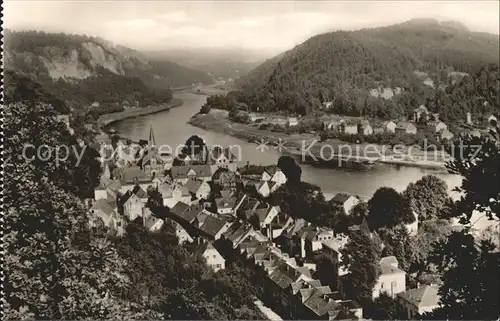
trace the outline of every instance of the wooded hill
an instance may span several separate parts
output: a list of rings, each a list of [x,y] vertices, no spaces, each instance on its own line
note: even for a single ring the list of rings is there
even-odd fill
[[[306,114],[317,108],[324,102],[333,101],[333,112],[357,116],[362,115],[381,118],[393,118],[406,115],[421,104],[428,104],[432,112],[447,111],[451,106],[445,106],[435,98],[464,87],[461,83],[467,74],[495,83],[499,77],[493,73],[499,68],[488,64],[499,64],[499,41],[497,35],[472,32],[459,23],[453,22],[442,23],[431,19],[418,19],[391,26],[353,31],[339,31],[317,35],[288,51],[267,61],[237,81],[237,85],[245,94],[240,98],[254,110],[269,111],[285,111],[289,113]],[[461,112],[456,115],[450,113],[450,117],[462,117]],[[466,92],[471,93],[470,87]]]
[[[140,106],[166,102],[170,101],[172,94],[170,88],[184,86],[200,81],[211,83],[212,78],[206,73],[188,68],[163,60],[150,60],[140,53],[132,49],[116,45],[100,38],[77,35],[60,34],[31,31],[20,32],[5,30],[5,68],[35,81],[46,91],[73,107],[90,104],[95,101],[104,104],[122,103],[126,100],[133,105],[137,101]]]

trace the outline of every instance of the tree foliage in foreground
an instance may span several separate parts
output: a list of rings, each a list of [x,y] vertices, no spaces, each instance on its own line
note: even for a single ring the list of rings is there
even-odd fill
[[[346,291],[347,297],[355,297],[361,302],[366,302],[372,298],[372,290],[376,283],[378,277],[380,273],[379,268],[379,260],[380,262],[379,251],[371,238],[369,230],[365,221],[357,231],[353,231],[349,236],[349,240],[345,247],[341,250],[342,256],[342,266],[348,270],[349,272],[343,285],[344,290]]]
[[[6,307],[4,311],[8,319],[71,319],[90,318],[94,319],[127,318],[160,318],[161,314],[155,312],[148,302],[131,300],[123,296],[124,291],[132,286],[126,272],[127,262],[118,256],[114,248],[99,235],[91,235],[87,225],[88,219],[84,205],[73,193],[83,195],[81,182],[75,176],[74,163],[58,164],[53,161],[36,161],[28,162],[23,158],[21,150],[26,142],[38,146],[44,143],[52,147],[68,143],[69,134],[64,126],[56,121],[50,106],[42,105],[27,106],[23,104],[6,105],[5,131],[8,138],[5,142],[6,159],[5,164],[5,223],[7,232],[5,236],[5,277]]]
[[[422,221],[443,218],[442,215],[445,214],[445,207],[451,205],[451,200],[448,194],[448,188],[445,182],[441,179],[432,175],[427,175],[414,183],[410,183],[402,194],[410,203],[412,208],[417,215],[420,221]]]
[[[368,205],[369,212],[368,215],[368,223],[371,230],[377,230],[384,228],[390,229],[400,224],[406,224],[414,222],[415,218],[413,215],[409,202],[402,195],[392,188],[386,187],[381,187],[374,193],[373,197],[369,200]]]
[[[475,222],[470,222],[474,211],[481,211],[498,224],[500,199],[499,176],[500,142],[499,138],[500,128],[496,127],[492,131],[490,137],[470,138],[466,143],[472,147],[467,147],[460,153],[454,154],[464,156],[456,158],[449,166],[450,171],[463,177],[462,185],[456,189],[462,193],[462,197],[456,202],[452,215],[466,224],[466,228],[461,232],[453,232],[447,241],[442,241],[436,253],[440,254],[441,262],[439,266],[444,272],[442,285],[439,290],[442,306],[424,318],[443,319],[471,319],[494,320],[500,316],[499,307],[499,285],[498,268],[500,264],[498,245],[486,240],[478,240],[468,233]],[[477,153],[477,146],[481,147]],[[498,87],[496,93],[498,98]]]

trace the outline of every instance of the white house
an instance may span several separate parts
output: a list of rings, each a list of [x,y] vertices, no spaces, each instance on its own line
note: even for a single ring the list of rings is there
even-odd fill
[[[192,236],[178,223],[172,220],[175,230],[175,233],[178,239],[179,245],[181,245],[184,243],[192,243],[194,240]]]
[[[384,128],[386,132],[395,133],[396,127],[397,126],[395,122],[391,121],[389,121],[384,123]]]
[[[209,184],[205,181],[191,179],[186,182],[184,186],[189,192],[189,193],[197,199],[207,199],[210,193],[211,189]]]
[[[131,221],[135,220],[137,217],[142,216],[142,210],[145,204],[138,196],[130,192],[124,196],[124,200],[122,198],[124,215]]]
[[[222,256],[211,243],[208,242],[203,244],[197,249],[197,253],[203,257],[206,261],[206,264],[216,272],[222,269],[225,269],[225,260]]]
[[[379,297],[381,293],[385,293],[393,298],[399,293],[403,293],[406,289],[406,272],[398,268],[398,263],[397,259],[393,256],[389,256],[381,259],[380,262],[380,268],[381,272],[376,284],[375,285],[372,292],[372,298],[375,299]]]
[[[267,181],[266,181],[259,183],[256,185],[256,189],[258,193],[264,197],[268,197],[271,191],[269,184]]]
[[[434,133],[438,133],[442,131],[443,130],[447,129],[447,125],[444,122],[440,121],[432,121],[434,122],[429,122],[428,125],[434,132]]]
[[[273,206],[269,208],[264,218],[260,223],[261,228],[263,228],[271,224],[271,223],[276,217],[280,212],[280,207],[278,206]]]
[[[342,256],[341,251],[348,242],[348,236],[339,236],[332,239],[327,239],[322,241],[323,246],[322,247],[323,251],[328,252],[334,256],[338,262],[342,262]],[[339,264],[338,263],[337,274],[339,276],[348,274],[350,272],[346,268]]]
[[[164,224],[164,220],[156,217],[153,215],[149,208],[144,207],[143,210],[142,214],[143,222],[145,228],[152,232],[156,232],[160,230]]]
[[[409,234],[412,236],[416,236],[418,232],[419,220],[418,215],[414,212],[413,211],[414,218],[415,216],[415,221],[409,224],[407,224],[405,225],[407,229]]]
[[[299,124],[298,119],[294,117],[291,117],[289,118],[288,119],[287,125],[290,127],[293,127],[298,125]]]
[[[331,201],[344,209],[345,214],[349,214],[354,206],[358,204],[360,201],[357,197],[344,193],[337,193],[331,200]]]

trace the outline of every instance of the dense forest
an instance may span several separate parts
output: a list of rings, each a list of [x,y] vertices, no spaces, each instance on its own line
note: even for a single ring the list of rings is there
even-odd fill
[[[182,67],[176,64],[159,59],[151,61],[141,54],[131,49],[114,45],[102,39],[89,36],[47,33],[33,31],[17,32],[7,30],[5,34],[5,68],[20,74],[22,78],[30,78],[38,83],[43,89],[71,106],[90,105],[94,100],[102,104],[121,104],[125,101],[143,106],[171,101],[172,95],[170,87],[186,86],[198,81],[211,82],[211,77],[203,72]]]
[[[323,102],[333,102],[330,111],[348,115],[384,118],[395,118],[407,115],[411,110],[422,104],[427,104],[432,112],[444,112],[448,118],[462,118],[464,112],[451,112],[457,102],[474,93],[470,86],[474,81],[466,75],[473,75],[482,82],[498,82],[498,68],[497,64],[499,59],[498,36],[473,32],[451,23],[444,24],[434,20],[413,20],[408,22],[387,27],[327,33],[313,37],[292,49],[264,63],[237,82],[242,91],[241,100],[249,105],[252,110],[269,111],[282,111],[304,115],[322,107]],[[454,95],[447,100],[440,97]],[[390,91],[388,96],[379,94]]]

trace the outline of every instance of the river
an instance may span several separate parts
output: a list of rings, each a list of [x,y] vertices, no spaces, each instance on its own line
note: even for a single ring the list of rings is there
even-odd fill
[[[199,111],[201,105],[205,102],[206,96],[194,94],[189,92],[176,92],[175,97],[184,100],[184,105],[168,111],[126,120],[115,125],[114,127],[120,135],[136,140],[148,138],[150,126],[153,128],[157,145],[167,144],[174,149],[192,135],[196,134],[204,138],[208,145],[218,144],[224,146],[239,146],[243,160],[248,161],[253,164],[276,164],[280,154],[271,147],[267,150],[258,150],[257,145],[223,134],[211,132],[186,124],[191,116]],[[345,192],[357,195],[365,199],[370,198],[379,187],[388,186],[400,191],[404,190],[409,183],[417,181],[426,174],[433,174],[445,180],[450,190],[462,181],[460,177],[441,171],[411,167],[380,165],[370,171],[351,171],[343,169],[325,169],[317,168],[307,165],[302,165],[302,180],[321,186],[326,198],[338,192]],[[231,147],[235,154],[239,147]]]

